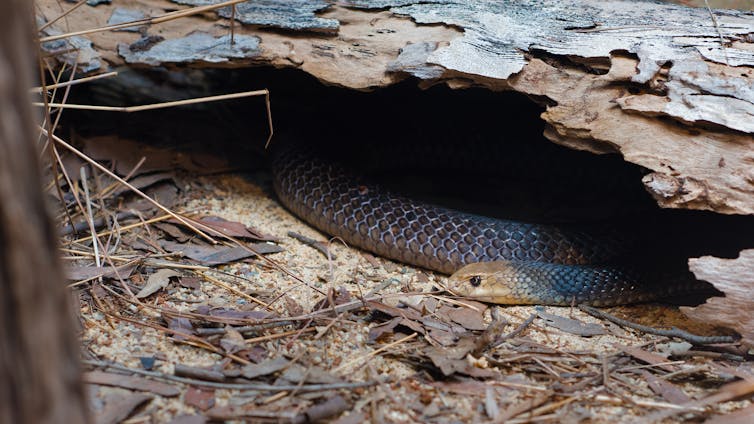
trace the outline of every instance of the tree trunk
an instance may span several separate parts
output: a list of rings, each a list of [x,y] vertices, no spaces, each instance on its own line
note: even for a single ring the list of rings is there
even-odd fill
[[[61,278],[60,265],[56,256],[56,238],[46,210],[42,191],[34,133],[34,121],[30,106],[29,90],[35,70],[31,63],[37,49],[33,41],[31,2],[24,0],[0,1],[0,315],[0,422],[11,423],[70,422],[85,422],[85,407],[78,360],[78,346],[75,336],[69,298]]]

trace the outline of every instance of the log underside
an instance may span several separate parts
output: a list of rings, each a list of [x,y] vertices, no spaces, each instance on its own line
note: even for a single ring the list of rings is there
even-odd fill
[[[68,60],[78,60],[78,70],[97,72],[122,65],[138,67],[164,65],[235,67],[268,65],[301,69],[326,83],[364,91],[392,85],[412,75],[423,87],[443,82],[454,88],[483,87],[492,90],[513,90],[527,95],[544,105],[545,137],[567,147],[599,153],[618,152],[626,160],[652,170],[642,181],[661,207],[706,210],[724,214],[754,214],[754,15],[750,12],[708,11],[646,1],[592,0],[565,2],[556,0],[499,2],[438,0],[429,1],[389,0],[339,2],[337,6],[323,0],[304,0],[292,2],[253,2],[238,5],[235,16],[244,25],[234,25],[234,46],[230,46],[230,9],[201,14],[129,31],[100,32],[47,43],[48,50],[64,50],[70,42],[80,50]],[[160,14],[183,7],[175,3],[199,5],[213,2],[205,0],[123,0],[114,5],[84,6],[45,31],[47,36]],[[38,1],[40,21],[48,21],[61,13],[58,1]]]

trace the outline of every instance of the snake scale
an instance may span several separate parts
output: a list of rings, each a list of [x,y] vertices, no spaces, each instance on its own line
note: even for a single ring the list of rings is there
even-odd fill
[[[609,231],[598,234],[583,228],[529,223],[484,217],[412,200],[375,184],[364,182],[362,177],[320,157],[311,150],[294,145],[273,148],[272,163],[274,189],[282,204],[296,215],[321,231],[341,238],[352,245],[393,260],[451,275],[447,289],[455,294],[490,302],[506,304],[548,304],[552,305],[587,304],[603,306],[631,303],[710,292],[710,285],[696,280],[688,272],[672,275],[655,272],[642,272],[639,267],[605,265],[625,251],[625,242]]]

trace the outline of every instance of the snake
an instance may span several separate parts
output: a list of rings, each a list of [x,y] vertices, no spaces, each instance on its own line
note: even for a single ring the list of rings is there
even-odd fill
[[[388,259],[449,275],[445,288],[452,294],[481,301],[504,304],[574,305],[611,306],[679,297],[713,294],[710,284],[696,280],[688,270],[673,273],[645,270],[639,265],[611,264],[626,253],[625,235],[603,228],[599,230],[588,226],[543,224],[486,217],[419,201],[388,189],[314,150],[294,143],[272,149],[271,160],[273,188],[283,206],[312,226],[351,245]]]

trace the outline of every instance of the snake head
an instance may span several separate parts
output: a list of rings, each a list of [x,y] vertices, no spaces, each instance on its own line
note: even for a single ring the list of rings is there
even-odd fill
[[[510,292],[498,283],[498,274],[506,268],[508,261],[495,261],[493,262],[479,262],[467,265],[455,272],[448,279],[447,290],[457,296],[461,296],[486,302],[490,302],[499,303],[494,299],[504,296],[510,295]]]
[[[449,277],[446,289],[453,294],[481,301],[504,304],[518,304],[527,303],[524,299],[517,297],[515,291],[516,269],[510,261],[494,261],[474,263],[464,266]]]

